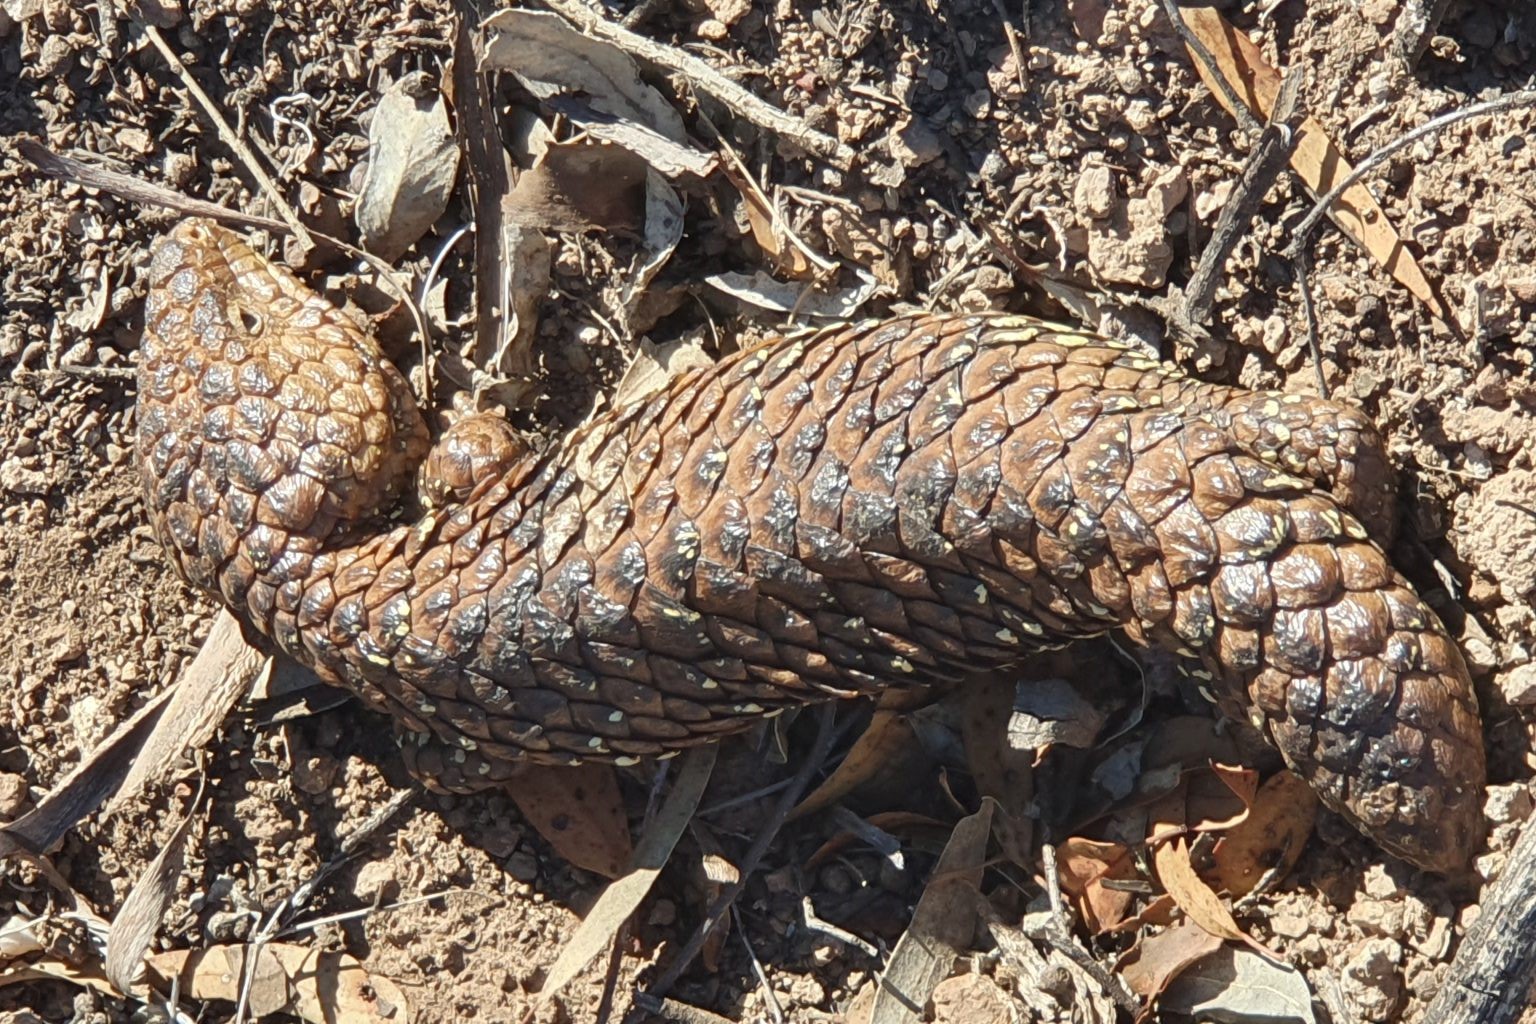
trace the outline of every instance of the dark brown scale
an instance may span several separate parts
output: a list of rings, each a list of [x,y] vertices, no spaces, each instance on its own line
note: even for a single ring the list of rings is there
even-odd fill
[[[777,341],[672,380],[662,391],[593,420],[550,451],[536,455],[499,419],[468,416],[431,447],[404,382],[368,339],[303,286],[210,223],[181,224],[155,252],[140,373],[139,460],[153,523],[184,575],[223,598],[302,662],[395,718],[414,770],[440,789],[467,790],[505,780],[519,763],[666,757],[794,705],[946,678],[1115,628],[1198,660],[1225,710],[1256,723],[1329,803],[1397,853],[1433,869],[1461,865],[1475,842],[1483,764],[1475,700],[1457,648],[1369,537],[1390,528],[1391,477],[1376,434],[1358,411],[1320,400],[1207,386],[1120,344],[1019,316],[915,316]],[[423,458],[421,520],[392,528],[379,519]]]

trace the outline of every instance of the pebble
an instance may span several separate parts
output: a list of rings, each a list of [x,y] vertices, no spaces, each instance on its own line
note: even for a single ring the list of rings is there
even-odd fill
[[[29,793],[26,779],[21,775],[4,771],[0,776],[0,819],[11,820],[17,817],[27,804]]]
[[[1489,786],[1483,812],[1489,821],[1496,825],[1523,821],[1530,817],[1533,809],[1533,799],[1529,789],[1524,783]]]

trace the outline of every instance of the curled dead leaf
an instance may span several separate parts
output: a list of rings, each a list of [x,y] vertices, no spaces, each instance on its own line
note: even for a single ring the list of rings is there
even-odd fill
[[[565,861],[608,878],[619,878],[627,868],[631,853],[628,820],[613,767],[590,763],[571,767],[530,766],[508,784],[509,794],[527,819]]]

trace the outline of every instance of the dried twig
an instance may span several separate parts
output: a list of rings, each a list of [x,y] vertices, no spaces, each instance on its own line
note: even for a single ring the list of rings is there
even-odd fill
[[[1226,104],[1244,130],[1251,135],[1259,133],[1264,128],[1225,77],[1216,58],[1185,22],[1178,8],[1177,0],[1161,0],[1164,11],[1183,42],[1209,72],[1208,78],[1225,97]]]
[[[1465,107],[1434,118],[1371,153],[1349,174],[1343,178],[1328,192],[1318,199],[1308,214],[1294,231],[1292,241],[1283,252],[1286,258],[1294,260],[1312,232],[1338,199],[1350,188],[1377,169],[1394,155],[1425,137],[1432,135],[1455,123],[1487,115],[1502,113],[1523,107],[1536,106],[1536,89],[1526,89],[1492,100]]]
[[[144,32],[196,101],[223,141],[243,164],[306,252],[314,247],[314,239],[300,217],[283,196],[279,188],[238,133],[226,121],[221,110],[190,73],[156,27],[145,24]]]
[[[1017,84],[1022,94],[1027,94],[1028,90],[1027,68],[1018,37],[1018,33],[1009,17],[1002,0],[993,0],[993,5],[1002,23],[1006,39],[1010,49],[1010,54],[1015,66]],[[1024,11],[1027,18],[1028,4],[1024,3]]]
[[[770,816],[739,866],[739,880],[723,887],[687,944],[668,968],[648,990],[647,995],[656,1000],[663,998],[702,949],[709,933],[733,904],[797,802],[813,774],[819,769],[830,751],[834,738],[835,705],[825,704],[819,710],[818,732],[812,748],[790,785],[781,795]]]
[[[1481,904],[1481,913],[1464,940],[1439,991],[1422,1020],[1437,1022],[1464,1022],[1468,1024],[1513,1024],[1527,1007],[1536,973],[1536,876],[1536,822],[1528,821],[1506,862],[1503,873]]]
[[[1185,311],[1189,321],[1200,324],[1208,324],[1219,273],[1268,191],[1285,167],[1295,147],[1297,126],[1302,118],[1299,101],[1301,75],[1294,70],[1286,76],[1266,125],[1213,229],[1212,235],[1185,290]]]
[[[705,62],[679,49],[648,39],[620,25],[607,21],[577,0],[543,0],[544,4],[585,33],[605,40],[634,56],[667,70],[685,75],[693,87],[712,96],[740,116],[762,128],[789,139],[802,148],[841,169],[850,169],[855,158],[854,151],[831,136],[810,127],[801,120],[781,111],[721,74]]]
[[[271,218],[231,210],[216,203],[187,197],[167,188],[117,171],[91,164],[53,152],[34,140],[23,138],[16,142],[17,152],[43,174],[57,180],[72,182],[108,193],[141,205],[162,206],[188,216],[205,217],[241,227],[285,233],[290,229],[285,222]]]
[[[1319,336],[1318,319],[1310,291],[1309,276],[1309,261],[1304,249],[1299,251],[1293,265],[1294,275],[1307,329],[1308,346],[1318,380],[1319,394],[1326,399],[1332,396],[1323,370]]]
[[[487,96],[485,78],[479,70],[484,53],[484,36],[474,28],[476,14],[469,0],[458,0],[455,6],[457,24],[454,33],[454,82],[458,132],[466,160],[475,228],[476,352],[493,353],[501,351],[510,309],[504,300],[503,283],[508,276],[503,243],[503,203],[512,189],[494,112]]]
[[[1449,6],[1450,0],[1408,0],[1402,6],[1394,32],[1391,51],[1411,71],[1427,49]]]

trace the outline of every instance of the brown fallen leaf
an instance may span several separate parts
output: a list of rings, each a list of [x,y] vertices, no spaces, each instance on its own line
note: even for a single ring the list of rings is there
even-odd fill
[[[1186,716],[1173,717],[1159,724],[1154,730],[1146,745],[1141,764],[1142,773],[1152,773],[1167,767],[1176,766],[1183,770],[1214,762],[1232,764],[1241,760],[1235,743],[1229,733],[1220,731],[1215,720],[1207,716]]]
[[[197,811],[203,800],[204,791],[201,785],[192,804],[151,863],[138,877],[112,923],[107,938],[105,964],[107,975],[121,991],[130,992],[144,956],[158,931],[166,911],[175,897],[177,880],[184,862],[186,839],[198,816]]]
[[[1185,817],[1189,830],[1197,832],[1223,832],[1234,827],[1247,818],[1258,787],[1259,774],[1255,769],[1212,763],[1206,769],[1190,773],[1187,779]]]
[[[369,129],[369,151],[366,175],[354,209],[364,246],[387,262],[394,262],[432,226],[445,210],[457,176],[459,150],[443,96],[425,72],[411,72],[390,86],[375,107]]]
[[[286,1012],[314,1024],[391,1024],[412,1019],[409,1004],[402,990],[392,980],[367,971],[358,960],[347,954],[282,943],[260,945],[249,982],[247,1005],[253,1019]],[[241,945],[217,945],[203,949],[172,951],[154,955],[145,962],[159,986],[169,986],[174,979],[183,994],[204,1000],[239,1001],[246,978],[248,947]]]
[[[1346,191],[1330,211],[1330,217],[1341,230],[1364,247],[1368,253],[1437,318],[1448,322],[1448,315],[1426,275],[1364,183],[1358,183]],[[1259,49],[1213,7],[1182,7],[1181,14],[1189,28],[1212,53],[1224,79],[1256,115],[1268,119],[1283,77],[1267,63]],[[1316,196],[1324,194],[1353,171],[1353,167],[1316,118],[1303,119],[1290,164]],[[1209,71],[1199,58],[1191,54],[1192,63],[1218,100],[1228,107],[1224,93],[1211,80]]]
[[[526,818],[562,858],[577,866],[612,879],[624,874],[632,852],[627,817],[614,770],[609,766],[590,763],[571,767],[529,766],[507,785],[508,792]]]
[[[1143,1008],[1137,1019],[1139,1023],[1150,1018],[1157,997],[1181,972],[1221,947],[1223,941],[1192,922],[1185,922],[1142,940],[1122,957],[1118,965],[1118,972],[1134,993],[1144,1000]]]
[[[976,910],[971,894],[980,887],[995,803],[984,798],[981,809],[956,824],[908,925],[886,965],[870,1016],[871,1024],[904,1024],[917,1021],[935,986],[949,975],[959,951],[970,946],[975,926]]]
[[[1130,849],[1122,844],[1079,837],[1070,837],[1058,845],[1056,852],[1058,872],[1062,889],[1077,901],[1079,912],[1088,928],[1097,934],[1115,927],[1124,919],[1134,897],[1131,891],[1106,885],[1110,881],[1136,879],[1137,867]]]
[[[585,140],[548,144],[534,166],[520,175],[504,206],[506,219],[533,230],[578,233],[590,230],[636,232],[643,226],[646,166],[640,158],[617,146]]]
[[[1192,863],[1187,839],[1181,836],[1153,848],[1153,862],[1157,877],[1172,898],[1191,920],[1212,935],[1242,943],[1258,952],[1277,960],[1278,956],[1242,930],[1221,898],[1197,873]]]
[[[692,749],[683,757],[672,788],[635,848],[630,869],[603,892],[559,954],[539,991],[540,1003],[547,1004],[609,944],[651,888],[692,817],[712,773],[719,748],[708,746]]]
[[[778,214],[772,202],[733,153],[727,152],[727,157],[721,164],[721,170],[742,198],[753,238],[781,274],[797,279],[807,279],[836,269],[836,264],[819,255],[795,235]]]
[[[915,743],[913,730],[903,714],[890,710],[880,709],[875,712],[869,724],[831,775],[797,805],[788,818],[792,820],[819,811],[842,799],[868,781],[890,770],[890,765]]]
[[[1284,876],[1293,868],[1315,824],[1319,803],[1314,791],[1294,773],[1287,770],[1274,775],[1259,788],[1248,816],[1219,839],[1213,850],[1214,870],[1210,879],[1216,888],[1234,897],[1245,895],[1268,873]]]

